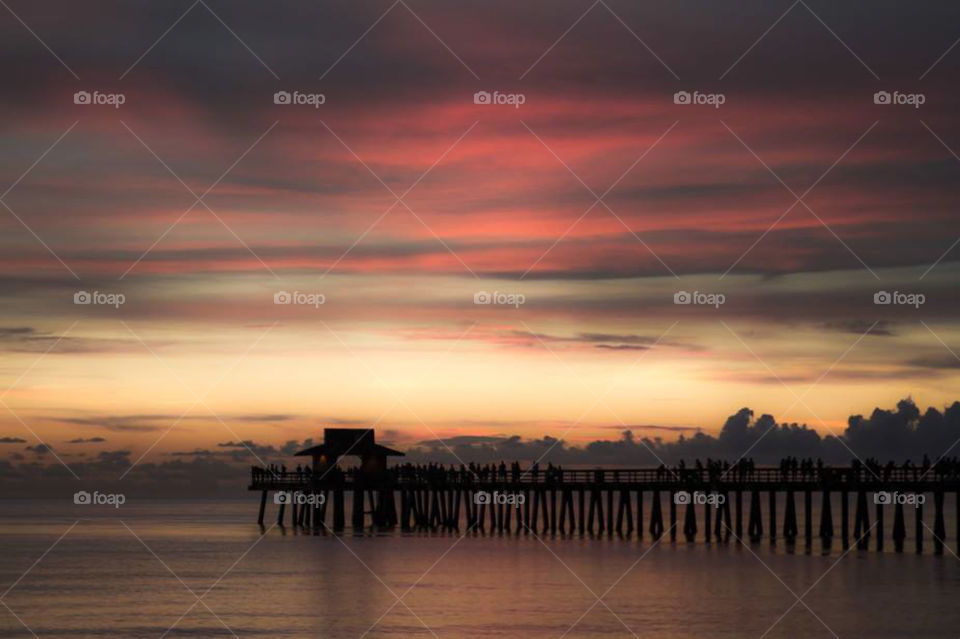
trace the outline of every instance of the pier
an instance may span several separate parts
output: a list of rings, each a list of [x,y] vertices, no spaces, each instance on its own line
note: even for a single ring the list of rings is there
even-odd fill
[[[955,501],[953,533],[960,542],[960,473],[912,468],[826,467],[789,471],[773,467],[735,467],[725,472],[705,469],[633,468],[587,470],[518,468],[482,476],[467,469],[435,469],[432,473],[407,465],[386,468],[384,460],[358,454],[362,465],[345,471],[318,458],[336,448],[333,434],[327,444],[305,452],[315,455],[315,467],[294,473],[253,468],[249,490],[261,492],[258,523],[264,525],[267,503],[276,505],[276,523],[309,530],[339,532],[345,530],[348,502],[352,529],[442,530],[487,533],[551,535],[599,535],[692,541],[758,543],[765,539],[810,547],[815,537],[822,543],[882,550],[888,538],[897,552],[903,552],[909,524],[914,527],[914,552],[923,552],[925,539],[931,540],[933,552],[942,554],[946,538],[945,503],[949,496]],[[401,453],[375,447],[371,436],[365,448],[380,455]],[[933,508],[933,527],[923,522],[924,507]]]

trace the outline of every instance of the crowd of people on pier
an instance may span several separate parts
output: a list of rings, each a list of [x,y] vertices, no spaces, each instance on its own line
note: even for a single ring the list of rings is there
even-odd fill
[[[265,467],[253,466],[251,470],[254,481],[276,479],[293,480],[303,482],[309,482],[314,476],[313,469],[308,465],[299,465],[294,469],[288,470],[284,464],[270,464]],[[346,475],[353,476],[357,471],[353,467],[343,471],[337,466],[332,466],[317,474],[317,479],[325,478],[341,478]]]
[[[541,478],[548,483],[563,481],[563,470],[561,466],[548,463],[542,472],[539,463],[535,462],[525,471],[516,460],[508,466],[502,460],[498,465],[493,463],[484,465],[472,463],[456,465],[445,466],[436,463],[420,464],[404,463],[393,468],[398,479],[406,480],[425,481],[432,483],[445,482],[454,483],[531,482],[539,482]]]
[[[849,468],[825,465],[822,459],[788,457],[781,460],[778,466],[758,467],[752,458],[744,458],[732,463],[710,459],[703,462],[698,459],[689,467],[684,460],[673,466],[662,464],[654,469],[632,470],[605,469],[571,470],[549,463],[543,469],[537,461],[525,468],[518,462],[504,463],[445,465],[437,463],[418,464],[408,463],[399,464],[384,471],[386,478],[395,481],[437,485],[507,483],[542,483],[553,484],[575,481],[609,482],[660,481],[676,480],[687,483],[766,480],[797,481],[820,481],[833,479],[843,474],[859,480],[876,480],[888,481],[892,478],[907,480],[960,478],[960,457],[941,458],[933,462],[926,455],[918,465],[908,460],[899,465],[892,461],[882,464],[877,459],[854,460]],[[335,482],[355,478],[361,474],[357,467],[341,469],[335,465],[317,473],[308,465],[299,465],[293,470],[282,464],[270,464],[266,467],[254,466],[251,473],[254,481],[277,479],[307,484],[314,479]]]
[[[858,474],[882,478],[884,481],[889,480],[897,469],[901,469],[905,478],[916,480],[921,477],[931,476],[935,478],[955,478],[960,476],[960,458],[954,457],[948,458],[944,457],[931,464],[930,458],[926,454],[919,465],[913,464],[909,459],[899,466],[892,461],[884,465],[874,458],[868,458],[862,462],[854,459],[853,468]]]

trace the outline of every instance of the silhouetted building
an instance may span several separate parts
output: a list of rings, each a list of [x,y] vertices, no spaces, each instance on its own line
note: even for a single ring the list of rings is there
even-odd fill
[[[298,452],[296,456],[312,456],[313,473],[321,473],[345,456],[356,456],[360,458],[360,468],[366,473],[374,474],[386,470],[388,456],[404,456],[402,452],[375,443],[374,429],[324,428],[324,443]]]

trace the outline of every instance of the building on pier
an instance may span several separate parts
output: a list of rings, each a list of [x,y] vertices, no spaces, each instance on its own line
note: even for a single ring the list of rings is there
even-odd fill
[[[355,456],[360,458],[359,468],[366,474],[373,476],[386,470],[388,457],[404,456],[404,453],[376,443],[374,429],[324,428],[324,443],[299,451],[295,456],[308,456],[312,458],[312,469],[314,474],[322,474],[345,456]]]

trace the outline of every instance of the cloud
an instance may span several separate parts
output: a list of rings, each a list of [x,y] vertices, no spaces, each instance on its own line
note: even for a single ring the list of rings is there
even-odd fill
[[[27,327],[0,327],[0,340],[18,339],[24,336],[32,335],[34,333],[34,329]]]
[[[622,350],[642,351],[649,350],[650,347],[625,344],[607,345],[609,344],[598,344],[594,347],[599,349],[618,350],[624,351]]]
[[[44,456],[53,450],[51,446],[43,443],[40,443],[35,445],[29,446],[24,449],[25,450],[33,452],[40,457]]]
[[[531,348],[542,348],[545,344],[576,348],[581,347],[614,350],[631,350],[640,351],[647,350],[655,345],[659,347],[673,347],[691,350],[701,350],[703,348],[691,342],[684,342],[660,336],[652,336],[628,333],[597,333],[581,332],[568,335],[556,333],[545,333],[505,326],[476,326],[466,334],[462,328],[401,329],[400,334],[407,339],[418,340],[430,339],[485,342],[498,345]],[[540,300],[548,305],[551,300]]]
[[[648,424],[642,425],[628,424],[630,425],[619,425],[603,426],[600,428],[621,431],[627,430],[634,431],[642,431],[647,430],[677,433],[700,432],[704,429],[700,427],[686,426],[673,426]]]
[[[960,360],[951,354],[947,353],[942,355],[939,354],[935,355],[923,356],[910,359],[908,363],[913,366],[938,370],[947,370],[960,369]]]
[[[108,441],[105,438],[101,437],[84,438],[80,437],[68,441],[67,443],[75,444],[90,443],[99,443]]]
[[[289,440],[279,447],[271,445],[261,444],[251,440],[218,442],[214,450],[197,448],[189,451],[175,451],[166,453],[166,455],[176,457],[190,457],[219,458],[225,460],[255,464],[275,462],[285,462],[296,453],[315,444],[311,437],[301,441],[295,440]]]
[[[27,440],[17,437],[3,436],[5,437],[0,437],[0,444],[11,444],[26,443]]]
[[[216,453],[212,451],[204,449],[196,449],[192,451],[175,451],[164,453],[168,456],[177,457],[213,457]]]
[[[217,443],[217,446],[223,448],[245,448],[251,445],[256,445],[250,440],[245,440],[242,442],[234,442],[232,441]]]
[[[55,352],[61,354],[124,353],[139,352],[143,347],[133,340],[81,337],[43,332],[31,327],[0,327],[0,351],[14,353],[45,353],[55,348]]]
[[[106,430],[118,432],[130,431],[135,432],[161,431],[162,426],[149,424],[144,422],[163,420],[175,420],[178,416],[160,415],[129,415],[127,416],[113,416],[65,418],[51,418],[55,421],[72,425],[98,427]]]
[[[611,465],[646,466],[710,458],[734,461],[749,450],[749,456],[761,464],[774,464],[786,456],[821,458],[829,463],[848,464],[853,459],[850,449],[859,457],[901,461],[911,457],[915,462],[926,454],[933,458],[946,452],[960,437],[960,401],[941,411],[930,407],[922,414],[913,402],[909,399],[901,401],[894,410],[876,409],[869,418],[851,416],[848,427],[840,437],[822,435],[807,426],[794,423],[777,423],[770,414],[755,418],[752,410],[744,408],[728,418],[717,436],[700,432],[668,442],[655,438],[636,438],[633,429],[625,429],[618,440],[596,440],[578,446],[547,436],[537,439],[523,439],[518,436],[508,437],[454,438],[421,442],[407,450],[408,459],[415,462],[436,461],[459,464],[460,460],[487,463],[516,459],[531,462],[542,457],[544,461],[572,465]]]
[[[287,456],[291,456],[300,451],[315,445],[313,438],[309,438],[300,442],[293,440],[287,441],[280,450],[280,453]]]
[[[864,335],[868,333],[872,336],[890,337],[897,336],[893,329],[893,322],[885,320],[876,321],[860,320],[838,320],[836,321],[827,322],[822,325],[826,330],[857,335]]]
[[[52,417],[48,419],[62,423],[81,426],[97,427],[116,432],[146,432],[163,430],[171,423],[182,421],[209,421],[207,416],[168,414],[107,415],[88,417]],[[221,414],[220,417],[225,421],[231,421],[255,423],[265,423],[288,421],[296,416],[285,414],[241,414],[237,415]],[[158,425],[154,422],[165,422]]]
[[[489,444],[497,445],[509,440],[511,437],[501,436],[494,436],[464,435],[462,436],[456,436],[439,439],[432,439],[419,442],[414,446],[422,446],[430,448],[437,448],[445,446],[459,446],[463,445],[470,446]]]

